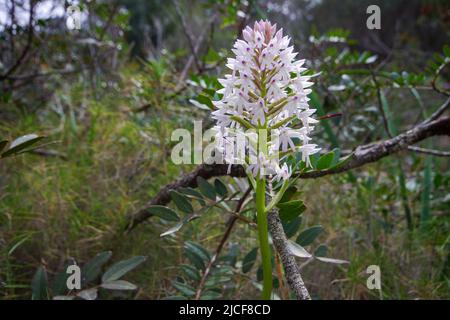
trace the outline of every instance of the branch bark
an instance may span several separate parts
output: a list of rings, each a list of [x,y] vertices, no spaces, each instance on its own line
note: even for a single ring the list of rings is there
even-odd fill
[[[268,215],[268,226],[272,237],[273,243],[280,256],[285,272],[285,276],[288,284],[291,290],[296,296],[298,300],[312,300],[302,278],[300,272],[297,262],[287,246],[287,239],[282,226],[277,210],[272,210]]]
[[[409,130],[399,135],[389,139],[365,145],[358,147],[345,164],[328,170],[304,172],[296,176],[303,179],[311,179],[344,172],[360,167],[366,164],[378,161],[382,158],[405,149],[414,144],[432,136],[445,135],[450,136],[450,115],[433,121],[425,121]],[[164,205],[170,202],[170,196],[169,192],[184,187],[197,187],[197,177],[208,179],[219,176],[246,177],[245,169],[240,165],[232,165],[228,174],[228,164],[202,164],[191,172],[183,176],[176,181],[163,187],[158,194],[139,210],[130,214],[127,218],[127,230],[130,230],[153,215],[147,210],[150,205]]]

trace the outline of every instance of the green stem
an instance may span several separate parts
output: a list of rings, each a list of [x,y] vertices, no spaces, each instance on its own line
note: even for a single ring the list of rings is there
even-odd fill
[[[266,182],[264,177],[259,177],[256,183],[256,199],[257,219],[258,233],[262,260],[263,274],[263,284],[262,299],[266,300],[270,300],[271,296],[272,286],[272,274],[271,251],[269,243],[268,234],[268,228],[267,213],[265,209],[265,190]]]
[[[279,203],[288,187],[289,187],[289,180],[287,180],[283,182],[283,184],[278,192],[275,197],[273,197],[271,201],[266,208],[266,212],[270,212],[274,207],[275,206]]]

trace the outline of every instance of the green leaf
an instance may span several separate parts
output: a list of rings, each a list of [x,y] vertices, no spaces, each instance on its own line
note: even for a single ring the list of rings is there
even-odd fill
[[[333,151],[331,151],[319,157],[317,164],[317,170],[324,170],[330,168],[333,163],[333,162],[335,155]]]
[[[334,154],[333,160],[331,165],[328,167],[331,168],[337,165],[337,164],[340,160],[341,151],[340,148],[334,148],[332,151]]]
[[[297,243],[291,240],[288,240],[288,247],[291,253],[296,256],[302,258],[311,258],[312,256],[307,250]]]
[[[52,295],[55,296],[62,295],[66,293],[68,289],[67,286],[67,280],[70,275],[66,272],[67,268],[70,265],[66,264],[63,269],[64,270],[60,272],[54,277],[52,286]]]
[[[214,188],[211,184],[201,177],[197,177],[197,183],[201,193],[207,197],[208,198],[214,201],[216,200],[216,192]]]
[[[176,212],[169,208],[164,206],[156,205],[152,205],[154,206],[150,206],[147,210],[154,215],[158,217],[167,221],[172,221],[176,222],[180,221],[180,219]]]
[[[4,152],[1,156],[3,158],[16,154],[28,147],[36,143],[44,138],[43,136],[39,136],[35,134],[29,134],[20,137],[14,140],[11,144],[8,150]]]
[[[180,266],[181,268],[188,277],[192,280],[196,281],[200,281],[200,274],[198,270],[192,266],[184,264]]]
[[[184,194],[195,198],[202,206],[205,206],[205,202],[203,199],[203,195],[195,189],[188,187],[185,188],[180,188],[179,191]]]
[[[255,263],[257,257],[258,249],[259,248],[253,248],[250,252],[249,251],[245,257],[244,257],[242,265],[242,272],[245,273],[249,272],[252,268]]]
[[[316,257],[317,260],[327,263],[338,264],[348,264],[349,262],[349,261],[338,259],[322,257]]]
[[[206,110],[210,111],[210,108],[206,105],[201,103],[196,100],[192,99],[190,99],[189,102],[193,104],[196,107],[202,110]]]
[[[173,227],[164,232],[160,234],[160,237],[164,237],[168,235],[172,234],[180,230],[183,225],[184,225],[184,221],[181,221]]]
[[[146,256],[136,256],[136,257],[129,258],[131,259],[121,261],[113,265],[103,274],[102,279],[102,283],[108,282],[112,281],[117,280],[125,274],[132,270],[142,263],[146,260]]]
[[[185,196],[173,190],[169,192],[171,197],[178,209],[186,213],[193,213],[193,208],[191,203],[187,200]]]
[[[340,167],[341,167],[347,163],[353,158],[354,152],[353,152],[348,155],[338,160],[336,164],[335,164],[329,169],[336,169]]]
[[[195,293],[195,289],[187,284],[176,281],[172,283],[173,287],[180,291],[182,294],[188,297],[190,297],[194,295]]]
[[[216,193],[220,196],[223,197],[227,196],[228,192],[227,188],[223,182],[219,179],[215,179],[214,184]]]
[[[136,290],[137,288],[138,287],[134,284],[127,281],[121,280],[114,280],[116,281],[105,282],[100,285],[102,288],[112,290]]]
[[[101,269],[106,262],[110,259],[112,255],[112,251],[106,251],[98,254],[87,262],[83,267],[82,269],[82,273],[83,283],[88,283],[94,280],[100,275],[101,271]]]
[[[200,103],[207,106],[209,109],[214,110],[215,107],[214,106],[211,100],[211,98],[203,94],[199,94],[196,99],[199,103]]]
[[[306,246],[312,243],[318,236],[323,230],[323,228],[321,225],[317,225],[309,228],[301,232],[296,240],[297,243],[302,246]]]
[[[258,267],[257,272],[256,270],[256,275],[257,281],[261,282],[263,279],[263,271],[261,263]]]
[[[217,300],[221,298],[221,294],[220,293],[209,290],[205,290],[202,294],[200,298],[200,300]]]
[[[309,156],[309,157],[312,168],[315,170],[317,169],[317,163],[320,156],[319,153],[316,153]]]
[[[201,270],[205,269],[206,266],[204,261],[201,257],[190,251],[185,251],[185,255],[188,259],[197,269]]]
[[[46,272],[44,268],[45,267],[40,266],[37,270],[33,277],[31,286],[32,292],[32,300],[47,300],[48,298],[48,281]]]
[[[91,288],[79,292],[78,294],[77,292],[77,296],[85,300],[96,300],[98,295],[98,289],[96,288]]]
[[[300,227],[302,222],[302,217],[300,216],[288,222],[282,222],[283,226],[283,228],[287,237],[288,238],[292,237],[296,234]]]
[[[293,200],[288,202],[280,203],[278,205],[279,209],[280,219],[287,222],[292,220],[297,217],[301,214],[306,210],[306,206],[304,204],[302,200]]]
[[[327,245],[323,244],[322,244],[318,246],[314,252],[314,256],[319,257],[325,257],[327,255],[328,249]]]
[[[200,259],[202,268],[211,260],[211,257],[209,253],[204,247],[197,243],[190,241],[186,241],[184,245],[185,251],[186,249],[186,254],[188,258],[192,255]],[[194,263],[195,263],[196,259],[192,260],[193,259],[189,259]],[[200,266],[200,263],[196,265]]]
[[[284,193],[282,198],[281,199],[279,203],[282,203],[290,201],[296,194],[300,194],[295,186],[291,186],[287,188],[287,189]]]
[[[450,58],[450,46],[446,45],[444,45],[443,50],[445,56],[449,58]]]
[[[228,276],[226,276],[215,274],[209,277],[205,284],[205,288],[214,288],[223,283],[228,282],[232,279]]]

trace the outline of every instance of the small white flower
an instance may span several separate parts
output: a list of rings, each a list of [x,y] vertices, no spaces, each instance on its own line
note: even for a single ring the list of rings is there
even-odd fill
[[[282,167],[277,169],[276,171],[276,175],[274,176],[273,181],[278,181],[282,180],[284,181],[289,179],[291,175],[291,173],[290,169],[285,162]]]
[[[305,162],[307,166],[311,166],[310,159],[309,157],[314,154],[320,151],[320,149],[319,147],[318,149],[316,144],[306,144],[299,147],[299,149],[302,153],[302,161],[306,161]]]
[[[252,124],[257,125],[260,123],[262,125],[266,124],[265,123],[265,116],[267,112],[267,108],[263,99],[261,97],[257,102],[253,104],[253,108],[251,109],[253,114],[251,121]]]
[[[296,147],[292,139],[297,138],[301,139],[305,137],[304,136],[299,130],[295,130],[288,127],[284,127],[279,130],[279,144],[281,148],[281,151],[286,152],[290,147],[294,153],[296,151]]]

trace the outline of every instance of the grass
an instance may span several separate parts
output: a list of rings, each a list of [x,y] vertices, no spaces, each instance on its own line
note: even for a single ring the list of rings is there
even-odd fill
[[[1,135],[11,139],[27,132],[37,132],[48,136],[47,140],[55,143],[46,147],[65,154],[66,160],[29,154],[5,160],[0,164],[1,185],[0,218],[0,239],[2,243],[0,261],[0,276],[9,286],[1,289],[3,298],[30,297],[28,287],[35,268],[42,262],[51,274],[62,267],[66,258],[75,257],[79,264],[101,251],[111,249],[115,259],[139,254],[149,256],[146,268],[144,286],[158,287],[155,283],[160,276],[158,271],[170,255],[167,248],[155,244],[161,241],[156,230],[152,230],[152,226],[145,226],[146,231],[129,237],[133,246],[128,245],[120,235],[125,215],[139,206],[164,183],[175,176],[161,171],[161,157],[158,153],[158,148],[148,143],[141,137],[140,132],[149,129],[141,126],[120,111],[111,106],[114,101],[106,97],[102,103],[92,103],[89,121],[76,123],[71,118],[61,119],[53,114],[45,116],[45,122],[38,115],[21,117],[18,122],[8,125],[2,122]],[[148,296],[157,297],[149,290]]]
[[[320,242],[326,243],[330,248],[329,256],[348,260],[352,263],[347,267],[331,267],[316,261],[303,269],[305,279],[315,279],[311,284],[318,297],[329,299],[449,299],[447,276],[445,272],[448,254],[444,248],[448,246],[448,218],[435,218],[424,234],[419,228],[412,232],[408,231],[401,205],[394,202],[385,188],[393,185],[382,176],[376,181],[373,198],[368,190],[357,193],[344,175],[337,177],[322,179],[320,184],[313,181],[307,181],[305,188],[306,205],[310,204],[305,221],[307,225],[323,224],[327,233],[319,238]],[[371,291],[366,288],[366,268],[370,265],[379,265],[381,270],[382,292],[381,296],[376,290]],[[364,169],[366,173],[380,172],[386,165],[386,160]],[[415,222],[418,223],[420,218],[420,200],[416,200],[413,209]],[[367,212],[372,215],[372,225],[368,225]],[[364,181],[358,181],[360,186],[364,185]],[[395,194],[395,189],[390,190]],[[372,234],[371,240],[368,235]]]

